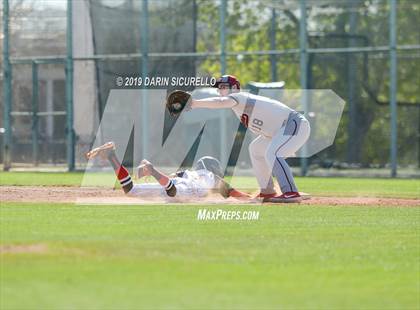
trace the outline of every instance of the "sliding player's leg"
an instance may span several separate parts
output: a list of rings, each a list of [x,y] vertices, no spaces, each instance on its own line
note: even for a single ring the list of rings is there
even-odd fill
[[[155,184],[134,184],[128,170],[121,163],[116,155],[115,149],[115,145],[113,142],[109,142],[92,150],[86,154],[87,158],[90,159],[98,156],[109,161],[112,166],[124,192],[128,195],[132,196],[147,197],[156,197],[163,196],[164,191],[166,190],[168,194],[176,192],[176,190],[171,181],[165,176],[156,171],[150,163],[146,161],[142,162],[142,164],[149,164],[147,166],[151,172],[148,175],[152,173],[159,182]],[[145,169],[145,166],[141,167]]]
[[[121,185],[123,190],[127,195],[133,187],[132,179],[128,171],[120,162],[116,155],[115,148],[115,144],[112,142],[108,142],[103,145],[93,149],[86,154],[87,158],[91,159],[98,156],[109,161],[113,168],[117,177],[117,178]]]
[[[168,196],[172,197],[176,195],[176,187],[170,178],[156,169],[150,162],[143,160],[141,164],[138,168],[138,176],[142,170],[144,175],[152,175],[160,184],[151,184],[147,185],[143,184],[133,184],[132,179],[128,171],[121,163],[116,155],[115,148],[115,144],[112,142],[108,142],[101,146],[93,149],[86,154],[87,158],[91,159],[98,156],[109,161],[112,166],[125,194],[144,197],[150,194],[160,194],[162,187]]]
[[[139,179],[145,176],[153,176],[164,189],[166,192],[168,196],[173,197],[177,194],[177,188],[174,183],[173,180],[163,173],[154,167],[152,163],[144,159],[143,159],[140,164],[137,168],[137,176]]]
[[[128,194],[130,196],[149,199],[149,198],[166,197],[167,195],[163,187],[158,183],[143,183],[141,184],[133,184],[133,187]]]

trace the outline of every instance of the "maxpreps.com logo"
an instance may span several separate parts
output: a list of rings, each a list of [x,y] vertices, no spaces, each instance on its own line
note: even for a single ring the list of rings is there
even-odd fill
[[[259,220],[259,211],[241,211],[235,210],[237,211],[229,210],[229,211],[221,209],[214,210],[200,209],[199,208],[197,216],[197,220],[201,221],[222,220]]]

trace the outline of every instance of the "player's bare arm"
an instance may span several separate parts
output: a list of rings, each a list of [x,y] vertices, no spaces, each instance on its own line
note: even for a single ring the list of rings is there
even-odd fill
[[[229,190],[229,196],[227,197],[231,197],[234,198],[238,200],[247,201],[253,197],[249,194],[238,190],[234,188],[231,188],[230,192]]]
[[[234,107],[237,103],[235,100],[229,97],[225,96],[226,97],[213,97],[202,99],[195,100],[193,99],[191,103],[191,107],[192,109],[196,108],[200,108],[217,109],[230,108]]]
[[[231,197],[240,200],[249,200],[251,197],[251,195],[247,193],[238,190],[232,187],[229,183],[224,180],[220,178],[218,178],[219,185],[217,190],[218,190],[221,195],[225,198],[227,198]]]

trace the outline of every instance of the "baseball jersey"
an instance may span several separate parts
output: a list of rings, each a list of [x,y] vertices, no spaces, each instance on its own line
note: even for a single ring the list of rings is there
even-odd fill
[[[269,138],[273,137],[277,130],[283,126],[287,122],[289,115],[293,110],[279,101],[266,97],[244,92],[230,93],[228,97],[234,100],[237,104],[232,107],[233,112],[237,115],[243,125],[253,132]]]
[[[202,197],[207,195],[211,189],[215,187],[217,182],[215,177],[213,173],[207,170],[203,169],[204,170],[187,170],[183,171],[181,175],[172,179],[177,189],[177,196],[195,196]]]

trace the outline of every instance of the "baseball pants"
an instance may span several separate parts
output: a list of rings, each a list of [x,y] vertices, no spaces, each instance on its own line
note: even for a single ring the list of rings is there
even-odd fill
[[[280,128],[276,134],[271,139],[260,135],[249,145],[249,150],[253,169],[260,187],[262,193],[271,193],[275,192],[272,177],[272,174],[277,180],[281,189],[282,193],[289,192],[296,192],[298,191],[290,168],[286,162],[285,158],[292,156],[301,148],[308,139],[310,134],[310,123],[300,114],[296,112],[290,115],[288,120],[284,126]]]
[[[197,186],[188,180],[181,178],[174,178],[173,181],[176,187],[177,191],[175,198],[180,199],[198,198],[206,196],[208,192],[208,190]],[[133,188],[127,194],[133,197],[140,197],[146,198],[150,197],[155,198],[159,197],[171,199],[167,195],[164,188],[160,184],[156,183],[144,183],[142,184],[133,184]]]

